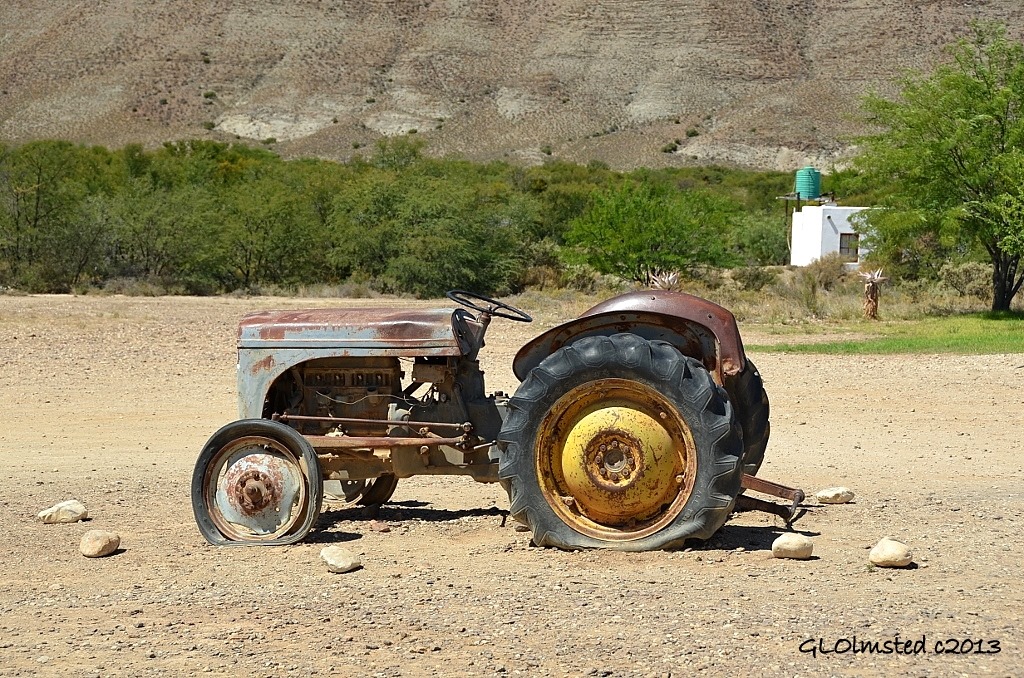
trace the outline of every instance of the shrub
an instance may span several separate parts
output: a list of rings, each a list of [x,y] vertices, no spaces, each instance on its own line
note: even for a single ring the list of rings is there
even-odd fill
[[[818,296],[819,283],[816,277],[808,268],[804,268],[799,274],[798,279],[800,298],[801,303],[807,312],[812,316],[818,316],[820,312],[820,308]]]
[[[203,97],[207,99],[213,99],[217,98],[217,93],[214,91],[207,91],[203,93]]]
[[[753,266],[734,269],[732,272],[732,277],[744,290],[759,291],[765,287],[773,284],[778,280],[778,275],[777,271],[766,268]]]
[[[678,149],[678,145],[675,141],[665,144],[661,149],[661,153],[675,153]]]
[[[599,282],[602,276],[597,270],[586,264],[575,264],[566,267],[561,284],[561,286],[589,294],[593,294],[596,290]]]
[[[937,285],[934,281],[920,279],[916,280],[901,281],[897,289],[904,293],[911,303],[916,304],[920,303],[927,299]]]
[[[695,137],[699,135],[699,131],[695,128],[690,128],[686,130],[686,136],[689,138]]]
[[[943,283],[957,292],[961,296],[975,297],[984,300],[989,298],[992,292],[992,268],[979,262],[965,262],[960,264],[948,263],[943,265],[939,272],[939,276]]]
[[[109,294],[119,294],[127,296],[144,296],[148,297],[161,296],[166,295],[166,290],[160,281],[155,279],[149,279],[127,278],[122,277],[120,278],[113,278],[106,281],[103,286],[103,292]]]
[[[549,287],[564,286],[565,269],[560,256],[561,248],[553,241],[549,239],[544,239],[531,244],[527,248],[527,260],[533,263],[524,269],[519,283],[521,287],[530,288],[535,288],[543,290]]]
[[[826,291],[830,290],[844,277],[846,260],[843,256],[836,252],[824,255],[804,268],[804,273],[814,279],[816,286]]]
[[[204,129],[209,130],[213,130],[216,126],[214,122],[210,121],[205,121],[202,125]]]
[[[721,269],[712,266],[704,265],[698,265],[686,271],[687,277],[691,282],[696,282],[703,286],[706,290],[712,291],[721,289],[726,282],[726,279]]]

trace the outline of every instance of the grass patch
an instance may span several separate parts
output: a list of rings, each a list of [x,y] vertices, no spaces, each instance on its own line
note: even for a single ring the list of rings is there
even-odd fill
[[[869,332],[876,335],[862,339],[803,343],[781,343],[747,346],[749,350],[763,352],[807,353],[824,354],[898,354],[905,353],[920,354],[943,353],[970,354],[1024,353],[1024,313],[985,313],[981,314],[957,315],[880,324],[869,329],[864,323],[853,326],[840,325],[835,327],[836,331]]]

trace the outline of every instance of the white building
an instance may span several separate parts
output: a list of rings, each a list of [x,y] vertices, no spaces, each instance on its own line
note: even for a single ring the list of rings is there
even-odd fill
[[[859,236],[850,221],[851,216],[867,208],[861,207],[842,207],[831,204],[824,205],[804,205],[800,211],[793,212],[791,248],[791,264],[797,266],[805,266],[827,254],[838,252],[849,259],[852,264],[858,264],[867,250],[859,245]]]

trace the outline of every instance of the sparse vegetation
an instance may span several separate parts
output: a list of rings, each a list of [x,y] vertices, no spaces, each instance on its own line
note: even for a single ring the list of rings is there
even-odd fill
[[[173,143],[151,152],[133,145],[115,151],[46,140],[0,150],[0,286],[34,292],[121,290],[133,294],[285,291],[314,287],[434,296],[455,285],[486,293],[515,293],[530,287],[601,293],[647,282],[648,272],[680,271],[679,287],[722,303],[743,319],[786,323],[855,320],[860,316],[861,284],[843,279],[841,262],[801,271],[763,265],[786,263],[786,225],[774,199],[793,181],[790,174],[698,167],[613,172],[603,161],[579,165],[553,159],[537,167],[424,157],[422,139],[407,135],[380,142],[372,153],[345,163],[311,160],[286,161],[260,146],[197,140]],[[897,279],[885,290],[884,319],[976,310],[981,303],[954,275],[965,272],[952,266],[944,275],[948,282]]]
[[[814,281],[817,287],[826,291],[832,290],[842,279],[846,272],[846,259],[838,253],[831,253],[823,256],[803,268],[803,274]]]
[[[775,283],[778,278],[778,274],[775,270],[763,267],[753,266],[734,269],[732,273],[732,277],[740,286],[743,290],[759,291],[765,287]]]
[[[991,294],[992,276],[991,268],[980,262],[964,262],[959,264],[951,263],[944,264],[939,272],[940,279],[949,287],[955,290],[962,296],[969,296],[984,300]]]

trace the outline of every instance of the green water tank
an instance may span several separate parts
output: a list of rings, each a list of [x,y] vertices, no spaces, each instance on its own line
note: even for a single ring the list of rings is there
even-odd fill
[[[813,167],[807,166],[796,171],[795,192],[799,194],[801,199],[806,200],[814,200],[820,197],[821,193],[821,173]]]

